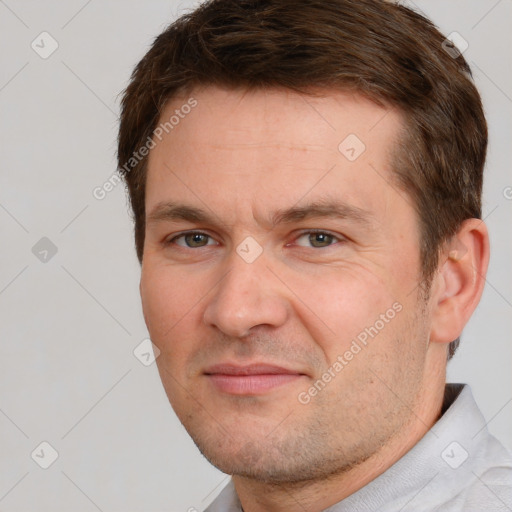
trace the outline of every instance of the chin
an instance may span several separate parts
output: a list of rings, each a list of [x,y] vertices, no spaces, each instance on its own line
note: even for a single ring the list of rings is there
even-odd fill
[[[302,444],[301,440],[289,437],[278,445],[274,439],[265,438],[265,443],[250,441],[238,441],[240,447],[238,449],[235,440],[225,437],[221,441],[210,438],[197,438],[191,437],[200,451],[210,463],[224,473],[275,485],[309,482],[316,480],[323,480],[335,474],[339,474],[347,471],[362,461],[359,456],[350,461],[333,453],[320,453],[312,446],[308,448]]]

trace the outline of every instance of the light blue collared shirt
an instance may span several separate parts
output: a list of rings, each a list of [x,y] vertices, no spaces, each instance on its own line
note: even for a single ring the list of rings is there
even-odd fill
[[[444,414],[415,446],[387,470],[365,486],[340,502],[328,508],[326,512],[512,512],[512,456],[500,442],[488,432],[485,420],[473,397],[469,385],[447,384],[445,389]],[[231,480],[205,512],[242,512],[241,505]]]

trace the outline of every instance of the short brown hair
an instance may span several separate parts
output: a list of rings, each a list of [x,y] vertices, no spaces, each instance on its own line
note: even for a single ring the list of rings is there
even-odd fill
[[[138,259],[142,263],[145,232],[145,189],[147,158],[133,159],[133,154],[152,137],[165,104],[174,97],[197,86],[214,85],[229,88],[284,88],[307,94],[314,89],[354,90],[378,103],[398,109],[404,115],[406,127],[394,153],[393,171],[396,184],[410,196],[418,214],[422,240],[420,249],[424,281],[428,285],[438,265],[439,250],[467,218],[481,218],[481,193],[487,141],[487,128],[479,94],[472,82],[470,68],[464,59],[428,19],[408,8],[385,0],[216,0],[211,0],[177,20],[158,36],[150,49],[136,67],[122,99],[118,151],[118,169],[126,180],[135,222],[135,240]],[[454,353],[458,340],[450,345],[450,357]]]

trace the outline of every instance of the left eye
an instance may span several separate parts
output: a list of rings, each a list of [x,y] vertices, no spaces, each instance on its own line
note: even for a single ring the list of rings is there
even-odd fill
[[[317,248],[322,248],[327,247],[340,240],[339,238],[331,234],[324,232],[308,232],[303,234],[297,238],[297,245],[306,246],[311,246]],[[302,239],[302,243],[300,242]]]
[[[203,247],[209,245],[216,245],[212,238],[208,235],[204,233],[196,232],[192,232],[190,233],[186,233],[177,236],[168,242],[173,243],[180,246],[190,248],[196,248]]]

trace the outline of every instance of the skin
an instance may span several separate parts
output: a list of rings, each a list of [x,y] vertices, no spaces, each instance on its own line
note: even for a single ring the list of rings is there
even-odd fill
[[[428,299],[422,294],[418,220],[407,194],[393,186],[389,154],[404,122],[400,114],[349,92],[329,91],[314,97],[281,90],[231,91],[210,87],[192,91],[198,105],[151,150],[148,163],[146,200],[147,224],[140,286],[144,315],[153,342],[161,351],[156,363],[172,407],[203,454],[217,467],[232,476],[245,512],[297,510],[319,511],[342,500],[386,470],[424,436],[439,417],[445,382],[447,344],[459,335],[480,298],[488,259],[488,240],[485,224],[472,218],[464,223],[456,236],[443,247]],[[277,365],[297,374],[269,390],[233,394],[217,387],[207,369],[222,362],[237,365],[260,363]],[[359,216],[314,216],[275,223],[270,220],[275,211],[335,200],[363,211]],[[339,372],[332,367],[364,329],[374,325],[394,305],[400,309]],[[174,218],[161,206],[170,202],[204,210],[212,218],[201,220]],[[351,162],[338,149],[338,145],[350,134],[356,134],[367,149]],[[263,252],[250,264],[236,250],[247,237],[254,239]],[[298,400],[330,369],[332,379],[305,404]],[[165,120],[188,99],[174,97],[161,116]],[[192,231],[204,234],[185,237],[179,235]],[[325,235],[311,234],[307,230],[321,230]]]

